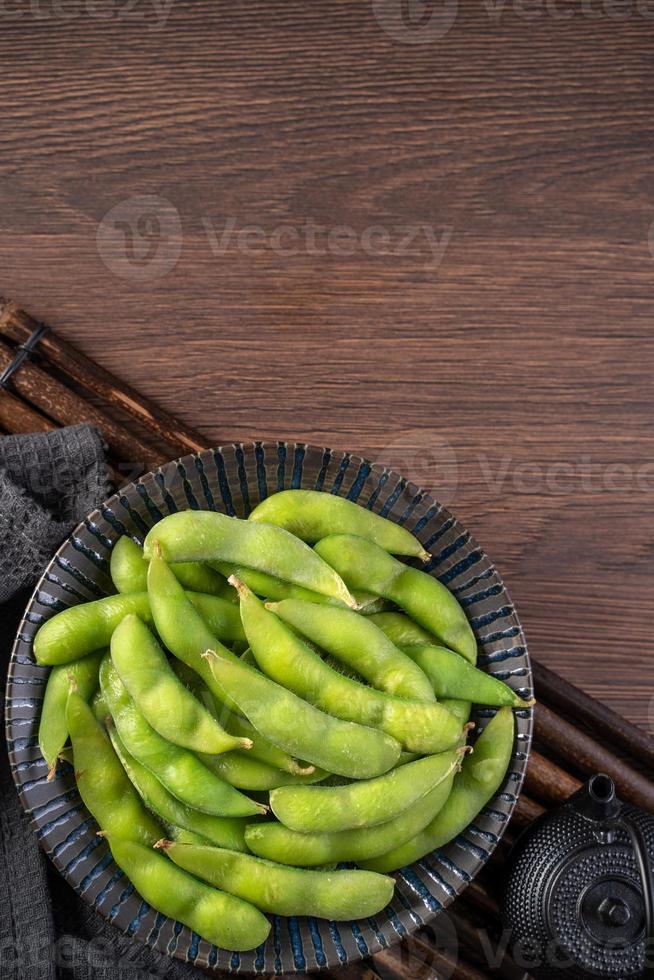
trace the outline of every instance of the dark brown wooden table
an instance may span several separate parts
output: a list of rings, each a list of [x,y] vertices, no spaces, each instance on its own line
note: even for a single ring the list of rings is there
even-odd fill
[[[115,4],[17,0],[0,11],[0,249],[0,288],[88,354],[206,434],[212,442],[285,437],[346,448],[387,461],[444,497],[497,562],[519,607],[534,655],[640,724],[651,727],[654,666],[651,643],[654,473],[654,300],[653,7],[604,0],[546,3],[371,0],[207,2],[142,0],[125,16],[125,0]]]

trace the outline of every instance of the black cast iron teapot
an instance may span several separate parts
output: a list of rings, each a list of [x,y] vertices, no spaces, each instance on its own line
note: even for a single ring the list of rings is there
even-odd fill
[[[599,977],[615,980],[654,979],[654,883],[651,870],[654,859],[654,817],[635,807],[619,802],[611,777],[596,774],[557,811],[541,818],[519,837],[512,853],[503,906],[503,915],[515,959],[539,980],[582,980]]]

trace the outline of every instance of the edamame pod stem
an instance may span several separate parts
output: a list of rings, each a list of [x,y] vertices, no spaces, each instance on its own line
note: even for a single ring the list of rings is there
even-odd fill
[[[391,695],[428,701],[435,700],[431,682],[409,656],[394,645],[378,627],[367,618],[347,609],[338,609],[316,605],[302,600],[288,599],[281,602],[266,603],[266,608],[272,611],[296,631],[353,669],[374,687]]]
[[[393,554],[419,558],[428,562],[430,555],[416,537],[403,527],[351,501],[333,494],[314,490],[286,490],[274,494],[265,499],[250,513],[249,520],[269,523],[282,527],[303,540],[312,544],[331,534],[343,534],[354,535],[371,540],[381,548]]]
[[[66,709],[67,725],[71,739],[77,785],[84,804],[103,829],[151,845],[162,835],[160,826],[143,806],[114,751],[110,741],[90,707],[73,687],[69,694]]]
[[[376,776],[392,768],[400,755],[400,746],[397,741],[379,730],[334,718],[312,706],[250,666],[235,658],[217,645],[204,655],[218,684],[225,689],[260,733],[293,756],[310,762],[330,772],[355,779]]]
[[[55,667],[51,670],[47,684],[40,719],[38,737],[39,747],[49,769],[49,779],[53,778],[58,758],[68,739],[68,730],[66,716],[66,708],[72,677],[79,694],[84,701],[89,701],[97,688],[99,667],[105,651],[99,651],[69,665]]]
[[[405,652],[428,676],[439,699],[444,698],[467,699],[473,703],[498,707],[507,706],[517,708],[527,708],[533,706],[534,701],[524,701],[506,684],[489,674],[477,669],[451,650],[429,644],[409,645],[404,648]]]
[[[335,599],[279,579],[260,571],[242,566],[237,566],[220,562],[212,562],[211,566],[219,571],[227,579],[234,576],[245,583],[256,595],[273,600],[281,600],[289,598],[303,599],[315,603],[341,606],[347,608],[346,604],[341,599]],[[366,592],[358,591],[352,594],[361,612],[370,613],[381,610],[376,607],[385,600]]]
[[[455,778],[451,795],[443,808],[420,832],[400,846],[395,847],[373,860],[366,861],[364,865],[368,870],[391,871],[408,865],[452,840],[465,829],[502,786],[512,754],[514,737],[514,721],[511,709],[505,706],[493,717],[475,743],[473,753],[464,760],[461,770]]]
[[[148,563],[143,556],[143,549],[126,535],[119,538],[113,547],[110,559],[110,572],[113,583],[119,593],[132,593],[146,590]],[[174,567],[174,573],[185,589],[233,600],[234,592],[228,585],[225,578],[214,569],[199,563],[180,563]]]
[[[247,902],[202,883],[153,850],[109,835],[109,843],[114,859],[144,900],[162,914],[187,926],[208,942],[229,950],[243,951],[255,948],[265,941],[270,931],[270,924],[263,914]]]
[[[313,651],[238,580],[232,580],[239,592],[242,621],[250,647],[261,669],[275,681],[334,717],[380,729],[393,737],[409,750],[425,754],[440,752],[454,746],[460,737],[460,727],[456,719],[436,701],[421,701],[395,697],[369,687],[334,670]]]
[[[220,847],[243,851],[247,849],[244,841],[245,820],[241,818],[220,817],[202,813],[187,806],[169,793],[153,774],[129,754],[120,739],[111,719],[108,729],[113,747],[127,775],[146,806],[162,823],[200,836],[203,840]]]
[[[34,652],[37,662],[42,665],[56,665],[69,663],[99,649],[109,645],[114,630],[127,614],[135,614],[150,626],[153,622],[147,592],[115,595],[74,606],[59,612],[41,626],[34,639]],[[238,608],[233,603],[218,597],[189,592],[187,596],[200,613],[212,635],[228,642],[244,639]]]
[[[476,663],[477,647],[475,636],[463,610],[454,596],[437,578],[400,562],[370,541],[347,535],[334,535],[323,539],[315,546],[315,551],[339,573],[350,588],[362,588],[364,583],[367,590],[390,600],[407,612],[415,621],[433,634],[444,644],[472,663]]]
[[[433,755],[405,764],[375,779],[338,786],[288,786],[273,790],[270,795],[270,805],[277,819],[288,828],[303,833],[330,833],[376,826],[393,819],[413,806],[450,774],[451,754],[445,752],[446,759],[439,755]]]
[[[259,856],[284,864],[303,866],[314,866],[336,861],[363,861],[382,854],[412,838],[432,820],[445,803],[450,793],[455,772],[461,752],[455,751],[444,754],[450,757],[443,763],[449,772],[444,779],[411,807],[388,822],[362,829],[345,830],[334,833],[299,833],[275,822],[247,825],[246,830],[246,844],[251,851]]]
[[[187,510],[169,515],[151,529],[144,542],[144,555],[149,561],[154,553],[154,542],[158,542],[162,550],[162,557],[170,562],[189,561],[221,561],[250,567],[317,592],[342,600],[353,608],[356,604],[339,575],[307,545],[281,527],[240,520],[216,512]]]
[[[251,792],[267,791],[282,786],[314,783],[326,779],[329,774],[312,766],[312,773],[303,777],[282,771],[250,757],[250,753],[230,752],[214,756],[200,755],[201,760],[211,771],[234,787]]]
[[[417,644],[433,644],[433,634],[424,629],[403,613],[386,611],[378,613],[371,614],[369,618],[396,646],[402,649],[408,645]]]
[[[151,560],[148,575],[148,594],[157,632],[167,649],[202,680],[216,700],[219,721],[223,724],[222,706],[237,713],[241,710],[217,681],[207,661],[203,656],[207,649],[213,649],[219,646],[223,656],[238,661],[237,657],[221,646],[189,599],[167,564],[157,556]],[[257,757],[286,771],[297,772],[298,766],[292,757],[267,741],[261,733],[252,728],[245,736],[252,739],[253,745],[249,751],[257,753]],[[238,606],[232,606],[239,618],[239,626],[242,631]],[[229,727],[229,714],[224,723]],[[262,757],[268,748],[268,758]]]
[[[348,920],[368,917],[374,915],[386,906],[393,896],[394,882],[391,878],[357,870],[343,870],[330,872],[302,870],[279,865],[254,856],[215,848],[189,845],[161,840],[156,846],[163,849],[175,864],[216,887],[250,902],[263,911],[286,916],[306,915],[334,920]]]
[[[165,654],[148,628],[137,616],[130,614],[123,619],[114,632],[111,641],[111,659],[126,689],[147,721],[160,735],[176,745],[198,752],[217,754],[237,748],[250,748],[252,743],[248,738],[238,738],[227,733],[204,707],[179,680],[172,669]]]
[[[218,816],[238,817],[265,812],[267,808],[249,799],[207,769],[194,754],[167,741],[152,728],[140,712],[129,695],[111,661],[106,658],[101,665],[100,676],[101,687],[121,740],[130,754],[154,774],[168,791],[183,803],[202,812]]]

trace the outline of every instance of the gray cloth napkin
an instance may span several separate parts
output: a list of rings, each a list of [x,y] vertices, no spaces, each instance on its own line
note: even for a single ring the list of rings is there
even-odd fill
[[[43,855],[19,801],[10,771],[6,746],[0,756],[0,980],[173,980],[199,980],[204,973],[128,939],[77,898],[76,894]],[[108,495],[107,470],[101,437],[90,425],[81,425],[44,434],[0,438],[0,593],[2,629],[0,633],[0,664],[4,692],[9,655],[18,623],[32,588],[57,547],[74,526]],[[0,718],[4,740],[4,697],[0,705]]]
[[[79,425],[59,430],[26,436],[6,436],[0,440],[0,602],[5,602],[22,587],[33,585],[56,549],[68,532],[108,495],[107,467],[100,437],[91,425]]]

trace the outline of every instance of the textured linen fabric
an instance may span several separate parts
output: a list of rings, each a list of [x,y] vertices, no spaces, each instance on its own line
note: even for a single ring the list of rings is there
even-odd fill
[[[160,978],[168,980],[199,980],[205,972],[175,961],[128,938],[83,903],[42,852],[19,801],[9,767],[5,743],[0,756],[0,980],[142,980]],[[71,529],[106,497],[108,489],[106,464],[101,437],[90,425],[83,425],[41,434],[0,438],[0,668],[4,692],[9,657],[16,630],[33,586],[53,554]],[[4,696],[0,704],[0,718],[4,742]]]
[[[30,435],[7,436],[0,439],[0,602],[5,602],[22,587],[33,585],[56,549],[68,532],[108,494],[107,469],[102,442],[96,430],[91,425],[80,425],[45,433]]]

